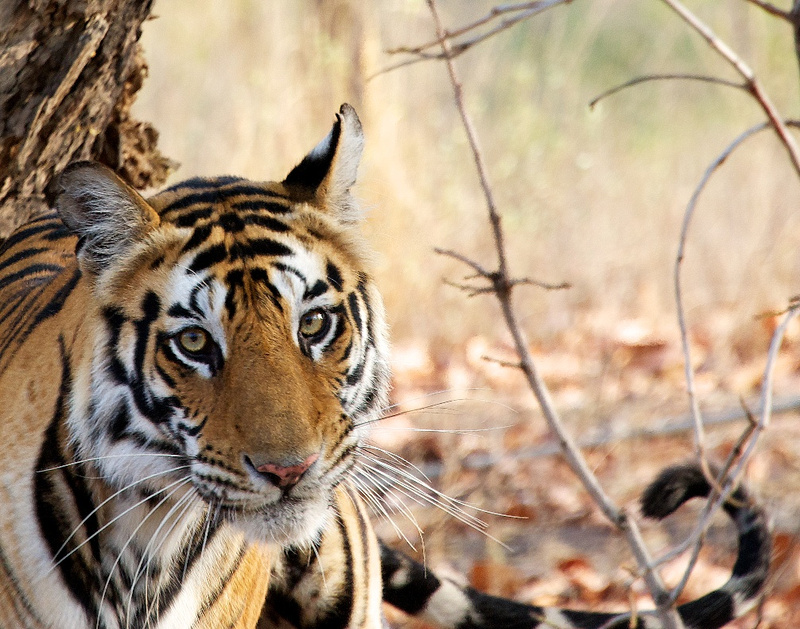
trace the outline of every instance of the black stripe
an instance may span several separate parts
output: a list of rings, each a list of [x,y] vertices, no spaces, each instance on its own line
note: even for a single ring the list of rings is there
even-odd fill
[[[144,370],[144,362],[150,335],[150,329],[154,321],[159,317],[161,301],[157,294],[152,291],[147,291],[142,300],[141,309],[143,314],[142,318],[134,323],[136,331],[136,340],[134,354],[134,364],[137,377],[140,377]]]
[[[227,233],[238,233],[244,230],[245,226],[245,222],[241,217],[234,213],[223,213],[217,220],[217,224],[221,226]]]
[[[363,333],[362,327],[362,323],[360,307],[358,303],[358,299],[356,293],[350,293],[348,296],[348,303],[350,307],[350,312],[354,322],[355,327],[359,334]]]
[[[54,275],[63,270],[63,265],[40,263],[28,266],[21,270],[6,276],[0,279],[0,289],[36,274],[48,274],[48,277],[43,279],[49,279]]]
[[[70,234],[62,222],[54,216],[28,224],[30,225],[13,233],[3,242],[0,248],[0,254],[12,248],[17,244],[31,237],[50,231],[49,239],[60,239],[65,237]]]
[[[205,312],[199,307],[198,298],[201,292],[208,289],[208,284],[206,280],[204,280],[195,285],[191,292],[189,299],[189,308],[199,317],[203,317]]]
[[[122,326],[124,325],[126,318],[120,309],[110,307],[106,307],[102,313],[105,320],[110,338],[106,348],[110,371],[110,374],[118,384],[128,384],[128,372],[116,353]]]
[[[253,268],[249,270],[251,280],[269,289],[270,294],[269,296],[272,303],[283,313],[283,307],[281,303],[282,296],[279,290],[270,281],[267,271],[262,268]]]
[[[176,382],[172,376],[166,372],[162,366],[156,361],[155,368],[157,372],[164,382],[169,388],[173,388],[176,386]]]
[[[213,225],[207,224],[196,228],[190,238],[182,248],[181,252],[184,253],[201,245],[211,236]]]
[[[226,276],[226,284],[228,284],[228,289],[226,294],[225,303],[226,310],[228,314],[229,319],[232,319],[236,313],[236,291],[244,291],[244,271],[241,269],[233,269]]]
[[[211,188],[217,186],[226,185],[244,180],[243,178],[235,176],[221,176],[212,178],[194,177],[177,183],[165,189],[162,193],[173,192],[177,192],[184,189],[195,190],[202,190]]]
[[[343,281],[341,273],[338,267],[334,263],[329,261],[326,268],[327,281],[338,290],[342,290],[343,285]]]
[[[3,313],[2,320],[5,320],[8,334],[5,341],[0,349],[0,355],[5,356],[5,352],[12,343],[18,347],[22,345],[29,336],[41,322],[56,314],[62,309],[64,302],[71,293],[80,278],[80,272],[76,269],[66,282],[44,306],[37,310],[34,305],[47,285],[41,285],[37,290],[32,287],[28,287],[28,293],[15,302],[8,302],[12,307],[9,313]],[[12,313],[16,314],[15,319],[10,319]]]
[[[198,221],[204,220],[210,218],[213,213],[213,206],[204,206],[197,209],[181,214],[178,218],[174,219],[174,224],[178,227],[191,227],[196,225]]]
[[[44,305],[38,313],[30,329],[26,331],[25,337],[37,326],[42,322],[60,312],[67,298],[71,293],[77,284],[81,275],[80,271],[76,269],[65,285],[60,288],[48,303]]]
[[[282,233],[290,230],[290,226],[275,218],[261,214],[246,214],[242,217],[246,224],[259,226],[270,230],[271,231]]]
[[[232,209],[239,211],[265,211],[274,214],[286,214],[291,212],[291,208],[278,202],[261,199],[248,199],[248,200],[236,202],[231,205]]]
[[[5,259],[0,266],[0,273],[1,273],[18,262],[25,260],[38,254],[44,252],[49,251],[49,248],[45,247],[37,247],[31,248],[24,249]]]
[[[180,591],[184,584],[182,577],[184,573],[189,574],[204,550],[211,545],[220,527],[213,517],[207,513],[204,519],[199,523],[194,535],[192,535],[184,545],[172,567],[171,574],[172,578],[168,580],[166,586],[161,589],[156,597],[157,605],[151,607],[148,620],[152,621],[165,613]],[[146,627],[150,625],[146,622],[136,626]],[[206,529],[206,523],[211,518],[211,521]]]
[[[363,361],[356,365],[354,370],[347,374],[345,381],[347,385],[352,386],[356,385],[361,379],[363,375],[364,371],[364,365]]]
[[[370,340],[374,338],[373,327],[373,314],[367,289],[366,277],[362,276],[357,286],[357,290],[361,296],[363,304],[367,311],[365,316],[367,328],[367,336]]]
[[[126,404],[122,402],[119,407],[110,420],[108,432],[111,439],[114,442],[120,441],[125,437],[131,422],[130,412]]]
[[[203,617],[222,595],[233,576],[239,568],[246,552],[247,544],[242,544],[232,564],[223,576],[221,576],[219,583],[213,592],[207,593],[205,599],[202,603],[197,615],[198,620],[203,618]]]
[[[217,188],[187,195],[168,204],[161,212],[161,216],[163,217],[171,213],[176,212],[197,205],[201,205],[206,206],[218,203],[220,199]]]
[[[284,198],[278,193],[266,189],[265,187],[244,182],[243,184],[224,188],[220,192],[224,199],[228,200],[234,197],[239,196],[271,197]]]
[[[167,311],[168,315],[175,318],[194,318],[194,314],[189,310],[181,304],[177,303],[172,305],[171,305]]]
[[[269,238],[258,238],[238,245],[235,252],[230,256],[234,259],[250,259],[261,256],[266,257],[277,257],[294,255],[292,249],[279,242]]]
[[[303,300],[310,300],[315,298],[325,293],[328,289],[328,285],[322,280],[318,280],[314,285],[306,290],[303,296]]]
[[[342,553],[345,557],[343,584],[335,603],[325,615],[318,618],[317,622],[309,628],[323,628],[327,629],[344,628],[349,626],[353,610],[353,591],[354,585],[353,564],[354,558],[347,527],[342,516],[337,514],[337,523],[342,539]]]
[[[66,587],[84,610],[93,626],[96,622],[97,612],[92,600],[96,593],[98,565],[90,566],[85,563],[86,553],[82,551],[71,552],[80,542],[98,529],[97,518],[88,515],[93,509],[89,491],[85,486],[82,476],[86,475],[81,466],[64,465],[70,462],[64,459],[59,434],[60,424],[66,420],[67,399],[72,385],[72,377],[68,353],[60,337],[62,370],[55,413],[45,435],[36,469],[45,471],[34,472],[34,485],[37,520],[54,562],[59,561],[57,568]],[[76,522],[70,515],[73,509],[77,510],[81,519],[88,517],[79,529],[83,534],[74,535],[67,543],[67,537],[75,530]],[[91,544],[92,555],[96,558],[100,555],[96,537]],[[65,483],[70,491],[67,496],[62,488]]]
[[[197,273],[206,269],[225,260],[227,256],[227,251],[225,245],[221,243],[212,246],[196,255],[189,267],[189,273]]]

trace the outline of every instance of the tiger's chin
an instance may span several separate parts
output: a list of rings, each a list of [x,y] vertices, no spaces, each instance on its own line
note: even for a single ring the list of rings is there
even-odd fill
[[[331,516],[330,500],[323,496],[311,498],[288,500],[281,500],[277,503],[263,507],[255,511],[237,511],[231,514],[230,521],[233,526],[243,532],[248,540],[255,543],[275,544],[282,547],[293,546],[303,546],[319,538],[321,532],[329,523]]]

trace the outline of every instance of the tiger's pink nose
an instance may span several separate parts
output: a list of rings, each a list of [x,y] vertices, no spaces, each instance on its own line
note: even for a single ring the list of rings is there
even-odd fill
[[[320,454],[316,453],[306,458],[303,462],[295,465],[285,466],[270,463],[266,463],[259,466],[256,469],[275,485],[282,489],[287,489],[292,487],[297,484],[303,475],[318,458]]]

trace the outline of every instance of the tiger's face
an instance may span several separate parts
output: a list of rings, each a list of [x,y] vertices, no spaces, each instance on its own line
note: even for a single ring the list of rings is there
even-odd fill
[[[96,467],[112,487],[154,500],[200,505],[217,519],[233,522],[254,538],[283,544],[310,541],[325,525],[334,488],[347,477],[368,425],[384,407],[388,385],[386,333],[381,301],[365,267],[365,255],[353,219],[349,189],[354,181],[362,141],[357,116],[344,105],[329,136],[281,183],[260,184],[232,178],[192,180],[168,189],[147,202],[110,173],[95,165],[78,164],[65,172],[58,207],[64,221],[81,239],[77,251],[83,274],[91,286],[86,327],[93,347],[77,377],[87,386],[75,387],[69,423],[80,456],[97,461]]]

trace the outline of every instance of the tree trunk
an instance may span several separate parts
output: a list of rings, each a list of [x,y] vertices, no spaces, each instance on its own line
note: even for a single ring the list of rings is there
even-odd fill
[[[92,159],[105,163],[138,189],[162,184],[173,164],[156,149],[158,134],[150,125],[130,119],[130,107],[147,71],[138,41],[142,24],[151,10],[153,0],[0,0],[0,237],[6,236],[12,229],[47,209],[48,186],[67,164],[75,160]]]

